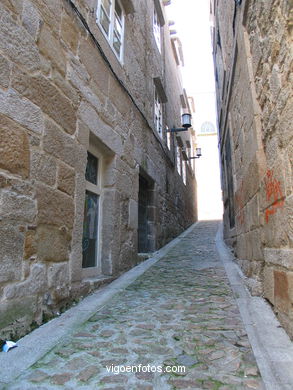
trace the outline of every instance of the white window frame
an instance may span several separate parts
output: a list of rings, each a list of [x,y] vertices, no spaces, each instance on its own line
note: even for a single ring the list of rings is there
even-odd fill
[[[96,18],[96,22],[110,45],[115,55],[121,63],[123,62],[124,40],[125,13],[122,5],[119,0],[109,0],[110,4],[110,9],[108,15],[103,5],[103,0],[98,0]],[[120,53],[117,53],[114,44],[114,38],[118,31],[115,28],[115,20],[120,20],[121,30],[121,40]],[[106,16],[109,21],[109,29],[108,34],[100,21],[102,10]],[[121,9],[121,19],[118,18],[115,9],[116,2]]]
[[[182,179],[185,186],[187,183],[187,177],[186,162],[184,161],[182,161]]]
[[[154,119],[155,129],[161,138],[163,138],[163,105],[159,95],[156,88],[155,87],[154,98]]]
[[[171,149],[171,132],[167,130],[169,130],[169,128],[170,127],[166,126],[166,130],[167,142],[167,146],[170,151]]]
[[[93,145],[89,145],[88,152],[97,158],[98,162],[97,179],[97,184],[94,184],[86,180],[85,183],[85,191],[89,191],[95,194],[99,197],[98,222],[97,231],[97,250],[96,257],[95,266],[92,267],[82,268],[82,277],[85,278],[94,277],[100,275],[101,271],[101,237],[102,215],[102,209],[101,205],[103,204],[103,157],[101,153]]]
[[[154,6],[153,23],[153,31],[154,37],[159,51],[161,54],[161,25],[156,8]]]
[[[181,149],[177,144],[176,147],[176,159],[177,171],[180,176],[182,175],[182,164],[181,153]]]

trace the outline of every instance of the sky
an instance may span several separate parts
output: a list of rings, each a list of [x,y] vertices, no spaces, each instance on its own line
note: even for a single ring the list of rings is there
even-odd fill
[[[188,95],[193,96],[195,100],[196,110],[197,122],[208,120],[216,124],[215,114],[214,73],[212,53],[210,25],[209,12],[209,0],[172,0],[171,5],[167,6],[166,9],[169,20],[175,20],[175,25],[171,27],[177,31],[177,35],[181,40],[183,48],[185,66],[182,69],[183,83]]]
[[[171,5],[167,6],[166,10],[169,20],[173,20],[176,24],[170,28],[177,30],[177,35],[182,42],[185,66],[182,69],[183,85],[187,92],[187,96],[193,96],[195,104],[195,113],[193,113],[193,127],[198,134],[203,122],[212,122],[216,129],[216,107],[214,77],[214,70],[212,54],[211,33],[211,27],[209,11],[209,0],[172,0]],[[197,146],[202,148],[202,157],[196,160],[196,169],[198,204],[198,215],[200,220],[213,219],[221,219],[223,213],[221,194],[217,136],[197,136]]]

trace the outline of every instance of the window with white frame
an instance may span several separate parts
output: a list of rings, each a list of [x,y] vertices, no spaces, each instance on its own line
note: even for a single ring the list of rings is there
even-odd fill
[[[124,27],[124,12],[119,0],[98,0],[97,15],[97,22],[101,28],[103,32],[110,44],[114,52],[120,61],[122,60],[123,43]]]
[[[186,186],[186,179],[187,175],[186,170],[186,162],[184,161],[182,161],[182,176],[183,182]]]
[[[153,31],[156,43],[159,50],[161,53],[161,26],[157,11],[156,12],[156,8],[154,8],[153,26]]]
[[[169,150],[171,150],[171,132],[169,131],[166,132],[167,138],[167,145]],[[168,126],[166,126],[166,130],[169,130]]]
[[[85,175],[86,183],[83,230],[82,249],[82,268],[98,267],[99,265],[98,257],[99,253],[99,234],[100,198],[102,194],[101,171],[101,166],[102,160],[100,155],[97,155],[94,150],[90,148],[90,152],[88,152],[87,163]]]
[[[181,150],[179,146],[177,144],[176,149],[176,156],[177,170],[180,176],[182,173],[182,165],[181,154]]]
[[[162,103],[160,98],[158,94],[156,89],[155,88],[154,107],[154,117],[155,129],[162,139],[163,135],[163,126],[162,107]]]

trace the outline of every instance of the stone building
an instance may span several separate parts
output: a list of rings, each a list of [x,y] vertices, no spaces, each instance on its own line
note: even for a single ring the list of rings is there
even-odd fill
[[[164,8],[169,2],[157,0],[2,0],[0,4],[0,265],[0,337],[20,336],[52,316],[75,300],[136,265],[143,257],[140,253],[153,252],[173,238],[197,219],[196,204],[196,183],[190,162],[182,158],[182,149],[192,145],[192,132],[174,133],[165,130],[181,126],[181,114],[189,112],[187,95],[181,84],[179,69],[182,61],[182,53],[177,40],[170,36]]]
[[[217,89],[217,96],[224,209],[224,233],[226,241],[233,247],[239,263],[247,278],[248,285],[255,294],[262,294],[270,302],[287,332],[293,337],[293,196],[292,192],[293,178],[293,145],[292,66],[292,2],[284,0],[219,0],[211,2],[211,12],[214,20],[213,37],[213,44]]]

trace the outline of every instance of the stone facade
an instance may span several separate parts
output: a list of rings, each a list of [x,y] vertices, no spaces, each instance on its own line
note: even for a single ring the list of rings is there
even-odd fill
[[[210,4],[214,20],[213,36],[214,40],[214,53],[217,87],[217,95],[222,171],[222,184],[224,204],[224,213],[225,239],[233,247],[239,263],[247,278],[248,287],[256,294],[262,294],[270,302],[287,332],[293,337],[293,287],[292,283],[293,267],[293,195],[292,191],[293,156],[292,55],[292,2],[283,0],[237,0],[217,0]]]
[[[116,18],[120,11],[124,20],[122,53],[119,57],[96,18],[99,2],[92,0],[3,0],[0,5],[0,254],[0,337],[19,337],[84,295],[140,262],[138,243],[140,234],[147,253],[156,250],[173,238],[197,219],[196,202],[196,181],[189,162],[181,162],[182,172],[178,173],[176,155],[182,158],[181,151],[176,153],[176,137],[164,129],[180,126],[180,114],[189,109],[186,93],[182,88],[176,47],[170,38],[163,2],[156,0],[117,0]],[[83,268],[82,261],[86,191],[96,191],[95,197],[98,201],[98,220],[94,236],[95,265]],[[96,164],[98,179],[95,185],[84,176],[91,153]],[[154,110],[155,90],[160,99],[163,120],[158,133]],[[154,31],[154,16],[156,14],[161,42],[157,43]],[[192,144],[192,131],[182,142]]]

